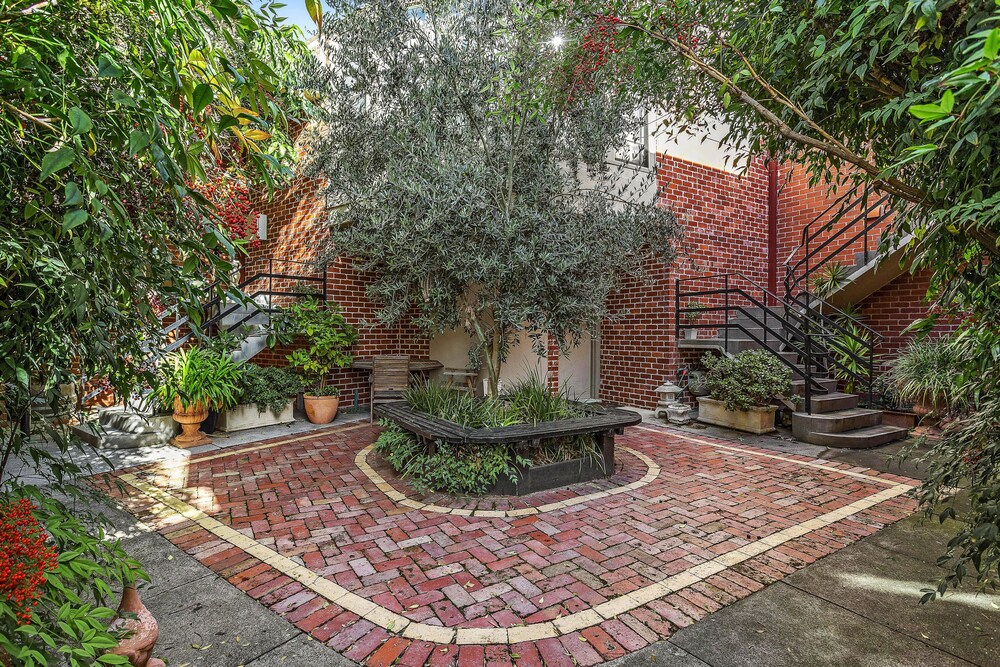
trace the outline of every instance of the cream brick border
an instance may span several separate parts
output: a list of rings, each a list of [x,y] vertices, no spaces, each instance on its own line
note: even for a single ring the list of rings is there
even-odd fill
[[[688,437],[659,429],[639,427],[657,433],[667,433],[699,444],[802,465],[888,485],[886,489],[797,525],[785,529],[652,584],[584,610],[544,622],[506,628],[448,628],[414,621],[359,596],[213,518],[178,498],[130,474],[121,475],[121,480],[164,506],[167,510],[195,523],[212,534],[267,564],[333,603],[387,630],[407,638],[443,644],[511,644],[561,636],[593,626],[685,588],[790,541],[911,491],[914,486],[808,461],[802,461]]]
[[[372,444],[359,451],[355,458],[355,464],[383,494],[398,504],[412,509],[450,515],[492,518],[515,518],[544,513],[577,505],[593,500],[629,492],[649,484],[660,474],[660,466],[647,456],[633,449],[626,447],[618,448],[635,456],[647,466],[647,471],[639,480],[611,489],[584,495],[566,500],[533,507],[510,510],[473,510],[447,507],[413,500],[394,488],[367,463],[367,458],[376,445]]]

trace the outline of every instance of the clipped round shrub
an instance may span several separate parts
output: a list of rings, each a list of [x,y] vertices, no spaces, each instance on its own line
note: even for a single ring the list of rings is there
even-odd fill
[[[791,370],[769,352],[764,350],[749,350],[732,357],[723,357],[707,354],[701,359],[706,371],[705,381],[711,398],[723,402],[727,410],[736,411],[744,411],[754,407],[765,407],[771,404],[773,398],[778,395],[789,395],[791,391]]]

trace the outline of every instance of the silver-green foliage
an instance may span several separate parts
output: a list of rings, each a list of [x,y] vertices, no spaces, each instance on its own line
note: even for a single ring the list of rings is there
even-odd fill
[[[791,391],[791,371],[771,354],[763,350],[749,350],[741,353],[734,357],[720,357],[710,354],[705,355],[702,362],[706,369],[706,382],[711,398],[724,402],[727,410],[738,411],[770,405],[774,397],[780,395],[788,396]]]
[[[550,41],[557,26],[522,14],[522,3],[497,0],[469,3],[454,0],[430,0],[417,9],[399,0],[376,0],[357,10],[354,2],[334,0],[324,19],[320,62],[311,75],[311,84],[322,99],[321,119],[308,137],[308,173],[325,178],[331,234],[327,254],[354,258],[360,268],[375,276],[368,293],[381,307],[379,318],[390,323],[409,316],[432,333],[460,326],[471,335],[494,388],[504,359],[521,331],[546,332],[568,348],[609,315],[605,299],[627,276],[640,277],[653,256],[671,261],[680,229],[669,210],[652,205],[654,182],[652,171],[610,167],[607,158],[635,132],[634,111],[643,102],[633,93],[575,96],[552,92],[545,84],[567,80],[569,61]]]

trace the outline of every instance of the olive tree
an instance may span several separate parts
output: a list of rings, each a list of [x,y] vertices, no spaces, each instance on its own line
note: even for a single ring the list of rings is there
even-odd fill
[[[309,138],[308,173],[325,179],[330,231],[328,254],[353,257],[358,268],[374,276],[367,293],[381,306],[379,317],[386,323],[409,317],[432,334],[460,326],[476,341],[470,356],[485,367],[494,392],[508,351],[525,331],[534,337],[538,352],[543,352],[542,334],[549,334],[566,350],[609,315],[605,300],[625,276],[642,276],[649,261],[672,261],[679,228],[670,210],[655,205],[653,171],[632,169],[608,159],[637,132],[641,96],[623,92],[591,97],[574,94],[572,66],[559,46],[554,24],[527,17],[520,2],[435,0],[415,6],[400,0],[379,0],[356,10],[353,3],[333,0],[325,16],[319,43],[320,59],[309,80],[321,99],[320,117]]]

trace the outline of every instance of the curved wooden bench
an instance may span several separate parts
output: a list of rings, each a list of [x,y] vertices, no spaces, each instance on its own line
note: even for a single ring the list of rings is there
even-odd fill
[[[554,438],[594,434],[602,451],[605,470],[609,476],[614,470],[614,436],[623,433],[625,428],[641,423],[641,415],[631,411],[595,406],[595,414],[585,417],[548,421],[535,424],[520,424],[490,428],[471,428],[415,410],[404,402],[392,402],[376,405],[373,412],[376,416],[392,420],[402,428],[416,435],[427,443],[429,453],[433,453],[436,442],[464,445],[538,445],[541,441]]]

